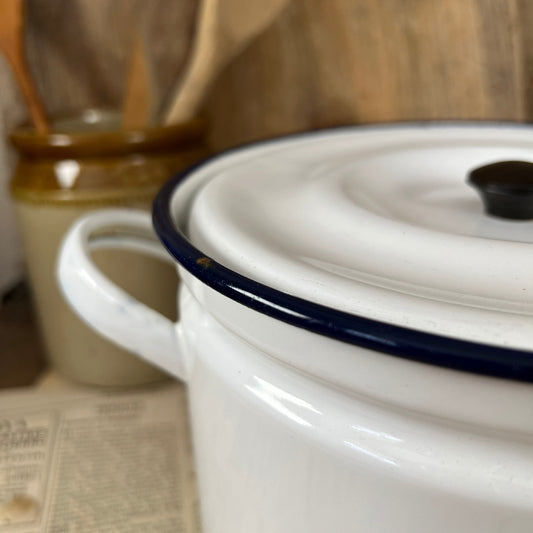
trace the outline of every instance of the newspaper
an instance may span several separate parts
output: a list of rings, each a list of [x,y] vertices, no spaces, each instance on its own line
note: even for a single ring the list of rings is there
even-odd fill
[[[141,533],[199,533],[196,492],[189,439],[184,392],[182,385],[172,384],[135,393],[106,393],[83,389],[60,392],[44,391],[0,392],[0,532],[19,533]]]

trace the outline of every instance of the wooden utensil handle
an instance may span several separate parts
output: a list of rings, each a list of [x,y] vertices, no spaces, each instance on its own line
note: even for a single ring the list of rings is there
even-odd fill
[[[9,55],[7,57],[12,67],[12,69],[20,87],[22,93],[27,105],[31,119],[36,129],[39,134],[47,134],[50,132],[49,123],[41,100],[34,86],[29,80],[28,71],[28,67],[24,61],[21,53],[18,58],[14,58]]]
[[[167,113],[163,120],[166,125],[175,124],[187,121],[195,116],[198,110],[198,106],[202,101],[209,86],[206,81],[209,77],[213,77],[217,69],[210,64],[211,58],[207,53],[198,60],[195,56],[189,65],[182,81]]]

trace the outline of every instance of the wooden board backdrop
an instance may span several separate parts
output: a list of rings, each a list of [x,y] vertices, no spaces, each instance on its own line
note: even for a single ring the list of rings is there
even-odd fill
[[[465,118],[531,120],[533,113],[533,2],[526,0],[294,0],[278,21],[223,72],[213,87],[204,110],[210,120],[213,145],[216,150],[257,138],[348,123],[440,118]],[[189,48],[197,4],[196,0],[28,0],[28,50],[31,66],[48,109],[54,114],[87,106],[119,106],[134,32],[141,27],[147,36],[163,99],[168,99],[172,86],[182,69]],[[1,64],[2,85],[11,81]]]

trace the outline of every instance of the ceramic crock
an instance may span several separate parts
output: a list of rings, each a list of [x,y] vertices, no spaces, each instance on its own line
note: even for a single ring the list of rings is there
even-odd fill
[[[168,379],[168,375],[152,365],[139,359],[98,335],[77,316],[64,301],[55,282],[55,262],[60,243],[66,231],[80,215],[108,206],[134,207],[148,211],[159,188],[176,172],[207,156],[203,124],[195,121],[170,127],[157,127],[135,130],[121,130],[119,112],[92,109],[54,122],[53,132],[47,135],[39,134],[32,128],[22,127],[13,132],[10,139],[20,155],[11,188],[23,241],[26,264],[48,360],[58,372],[75,381],[91,385],[128,386]],[[175,316],[175,299],[168,293],[176,291],[176,277],[173,269],[159,261],[126,252],[107,249],[95,251],[92,257],[106,274],[141,300],[169,316]]]
[[[527,170],[533,158],[533,128],[509,124],[420,124],[347,128],[260,143],[216,157],[177,176],[162,188],[153,206],[153,224],[162,246],[153,235],[150,217],[142,212],[113,210],[96,213],[77,222],[64,242],[57,270],[63,293],[84,319],[105,336],[157,364],[187,383],[204,532],[209,533],[365,533],[531,533],[533,521],[533,246],[533,223],[505,209],[505,219],[486,197],[527,196]],[[183,282],[178,296],[179,322],[172,323],[110,283],[91,262],[86,250],[98,246],[128,248],[174,261]],[[487,213],[475,186],[484,189]]]

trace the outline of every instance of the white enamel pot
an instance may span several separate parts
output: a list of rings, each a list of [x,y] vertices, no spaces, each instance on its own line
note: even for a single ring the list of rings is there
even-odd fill
[[[79,220],[66,237],[57,269],[63,293],[78,313],[100,333],[187,382],[204,533],[429,533],[530,533],[533,526],[533,222],[513,221],[486,214],[477,193],[465,180],[473,169],[501,160],[533,161],[533,129],[524,126],[479,124],[414,124],[334,130],[262,143],[223,154],[177,176],[164,187],[154,203],[153,223],[146,214],[128,210],[101,211]],[[179,321],[174,324],[113,286],[93,265],[88,254],[92,247],[128,248],[175,262],[182,282],[178,299]]]

